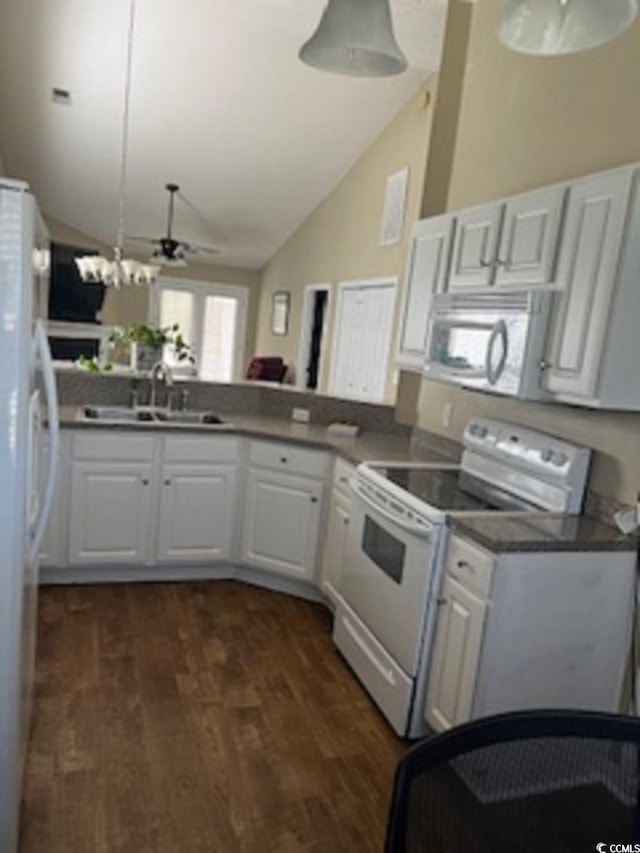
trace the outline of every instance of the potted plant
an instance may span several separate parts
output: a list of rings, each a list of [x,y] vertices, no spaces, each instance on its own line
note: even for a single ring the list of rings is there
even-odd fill
[[[168,347],[177,362],[195,364],[195,359],[192,346],[185,341],[178,323],[171,326],[157,327],[146,324],[135,324],[114,329],[109,338],[110,343],[114,345],[121,343],[128,343],[134,346],[134,362],[137,370],[148,371],[158,362],[162,360],[164,348]]]

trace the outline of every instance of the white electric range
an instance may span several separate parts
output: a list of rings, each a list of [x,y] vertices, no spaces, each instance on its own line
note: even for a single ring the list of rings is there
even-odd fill
[[[447,542],[447,520],[463,514],[577,513],[581,511],[590,459],[590,450],[520,426],[476,416],[469,421],[463,439],[464,450],[460,464],[421,464],[363,463],[352,481],[353,501],[349,539],[342,581],[342,602],[338,605],[334,625],[334,641],[398,735],[417,738],[425,733],[422,702],[430,656]]]

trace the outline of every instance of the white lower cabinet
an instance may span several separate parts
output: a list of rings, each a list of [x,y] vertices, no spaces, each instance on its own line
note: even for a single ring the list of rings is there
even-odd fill
[[[469,719],[474,688],[486,607],[484,602],[451,577],[445,576],[439,607],[438,621],[427,697],[426,712],[427,722],[438,731],[450,728]]]
[[[347,545],[350,529],[352,498],[349,484],[351,479],[355,474],[355,467],[344,460],[338,458],[335,463],[332,492],[325,528],[326,532],[320,580],[321,589],[333,604],[337,605],[342,599],[341,589],[344,564],[347,554]]]
[[[221,560],[230,558],[233,532],[236,480],[235,466],[226,465],[189,465],[165,464],[162,469],[157,551],[158,562],[167,563]]]
[[[280,574],[306,581],[313,580],[315,572],[316,554],[322,507],[323,483],[307,477],[251,468],[248,472],[242,552],[242,561],[250,565],[274,571]]]
[[[512,552],[493,554],[466,538],[455,534],[449,542],[445,575],[438,603],[434,642],[427,680],[424,714],[429,726],[438,732],[474,719],[501,713],[540,708],[568,708],[614,712],[619,709],[632,632],[635,567],[635,552]]]
[[[236,437],[157,436],[100,430],[79,432],[72,438],[68,505],[69,512],[68,562],[70,566],[188,564],[217,561],[231,558],[235,519],[237,470],[240,444]]]
[[[149,528],[151,520],[152,502],[150,497],[152,472],[152,464],[140,464],[80,461],[74,460],[72,464],[70,505],[69,560],[71,565],[92,565],[100,563],[133,565],[145,563],[149,557]]]

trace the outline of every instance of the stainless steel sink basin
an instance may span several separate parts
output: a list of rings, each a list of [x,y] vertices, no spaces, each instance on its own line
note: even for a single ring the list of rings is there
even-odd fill
[[[104,421],[117,422],[155,422],[155,413],[150,411],[138,410],[125,407],[113,407],[85,406],[83,412],[85,419]]]
[[[115,423],[149,423],[178,425],[224,425],[224,421],[212,412],[182,411],[171,411],[160,409],[135,409],[123,407],[84,406],[83,411],[84,419]]]
[[[225,423],[217,415],[211,412],[180,411],[171,411],[167,412],[159,412],[155,413],[156,419],[162,422],[174,424],[204,424],[219,425]]]

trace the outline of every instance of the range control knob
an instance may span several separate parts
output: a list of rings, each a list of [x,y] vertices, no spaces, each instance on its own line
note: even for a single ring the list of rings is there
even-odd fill
[[[478,424],[472,424],[470,431],[472,435],[479,438],[485,438],[488,432],[488,427]]]
[[[568,457],[566,453],[560,451],[553,454],[552,461],[555,466],[560,467],[564,466],[567,461],[568,461]]]
[[[550,448],[545,448],[541,450],[540,455],[543,462],[550,462],[553,458],[553,450]]]

